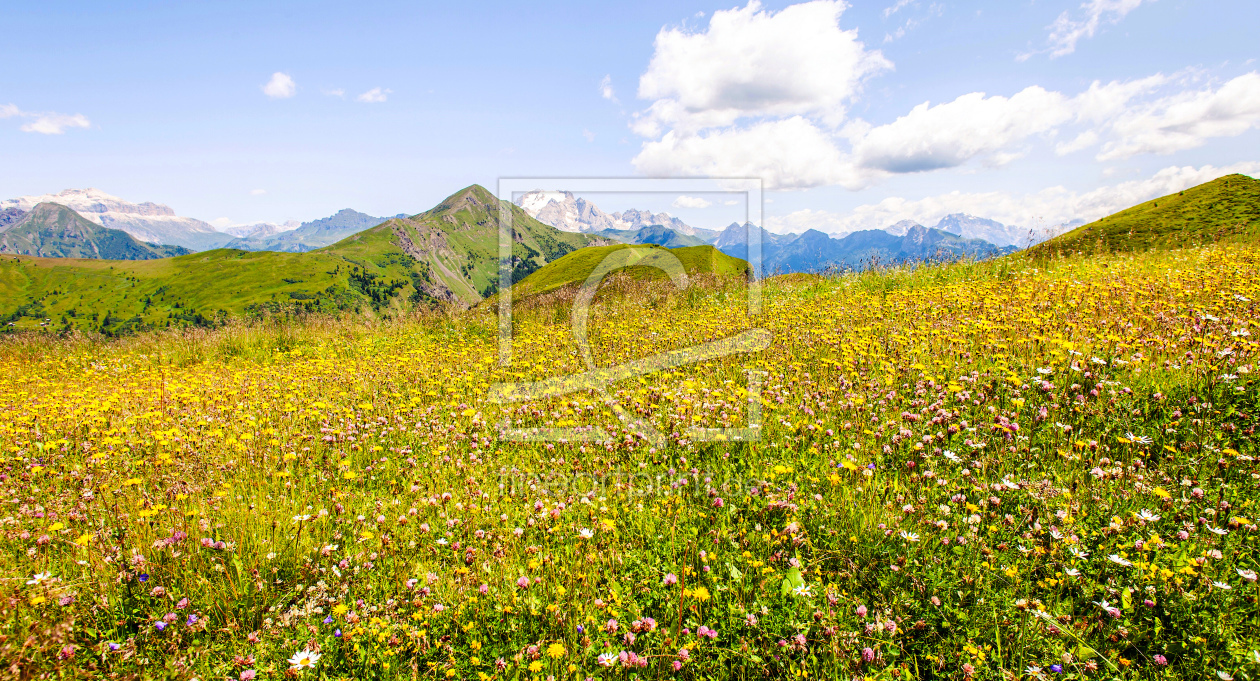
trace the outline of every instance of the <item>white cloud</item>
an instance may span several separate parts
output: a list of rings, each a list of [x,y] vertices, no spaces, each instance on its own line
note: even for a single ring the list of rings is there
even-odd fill
[[[289,75],[282,72],[275,72],[267,83],[262,86],[262,90],[266,96],[275,99],[281,99],[293,97],[296,92],[296,83]]]
[[[1237,136],[1260,125],[1260,73],[1253,72],[1234,78],[1215,90],[1186,91],[1134,106],[1119,112],[1108,126],[1115,139],[1106,143],[1097,158],[1102,161],[1121,159],[1144,153],[1167,154],[1200,146],[1209,138]]]
[[[839,236],[865,229],[879,229],[907,218],[928,226],[934,225],[944,216],[953,213],[966,213],[1037,231],[1079,219],[1088,222],[1148,200],[1179,191],[1233,173],[1260,175],[1260,162],[1244,162],[1221,168],[1206,165],[1198,168],[1170,166],[1159,171],[1149,178],[1124,182],[1085,192],[1077,192],[1058,186],[1019,196],[1004,192],[961,193],[955,192],[913,200],[900,197],[891,197],[874,204],[864,204],[845,214],[805,209],[780,217],[767,217],[767,227],[776,232],[798,232],[813,228]]]
[[[599,91],[602,98],[617,103],[617,99],[613,88],[611,84],[611,75],[605,75],[601,80],[599,84]]]
[[[43,134],[63,134],[66,128],[87,128],[91,126],[90,122],[85,116],[78,114],[73,115],[51,113],[47,114],[39,114],[33,122],[22,125],[20,129],[25,132],[33,132]]]
[[[254,189],[250,191],[250,195],[254,196],[258,196],[263,195],[267,193],[265,189]]]
[[[867,51],[855,32],[840,30],[839,19],[846,5],[839,0],[821,0],[788,6],[779,12],[763,11],[758,0],[750,0],[746,7],[714,12],[704,32],[689,32],[685,27],[662,29],[656,37],[653,57],[640,79],[638,96],[654,102],[647,110],[636,115],[635,131],[653,139],[672,129],[682,134],[693,134],[705,128],[730,125],[747,117],[814,115],[833,125],[844,120],[845,106],[868,76],[893,67],[878,50]]]
[[[894,5],[887,7],[883,12],[883,17],[887,18],[916,1],[914,0],[897,0]]]
[[[1034,85],[1008,98],[1000,96],[987,97],[979,92],[964,95],[951,102],[933,106],[925,102],[892,123],[871,129],[854,144],[854,153],[860,166],[895,173],[913,172],[958,166],[975,157],[992,155],[998,166],[1012,159],[1011,154],[995,155],[1000,150],[1033,135],[1047,132],[1074,117],[1067,98]]]
[[[585,138],[587,142],[592,142],[595,140],[596,134],[587,129],[583,129],[582,134],[584,138]]]
[[[680,195],[670,204],[675,208],[680,208],[701,209],[710,207],[712,202],[701,197],[696,197]]]
[[[1098,142],[1098,134],[1093,130],[1088,130],[1079,134],[1072,140],[1068,142],[1061,142],[1056,145],[1056,154],[1061,155],[1066,155],[1092,146]]]
[[[345,94],[345,90],[340,88],[334,89],[324,89],[320,91],[326,96],[338,97],[344,99]]]
[[[91,128],[90,120],[81,114],[62,114],[54,112],[33,112],[23,111],[13,104],[0,105],[0,120],[13,117],[35,119],[20,126],[20,131],[44,134],[63,134],[67,128]]]
[[[1048,46],[1045,51],[1049,51],[1052,59],[1074,53],[1077,42],[1084,38],[1092,38],[1101,26],[1117,24],[1129,13],[1141,5],[1144,0],[1090,0],[1079,7],[1085,15],[1081,18],[1073,18],[1066,10],[1049,26],[1050,32],[1047,40]],[[1018,56],[1021,61],[1037,53],[1030,52]]]
[[[357,101],[368,103],[381,103],[387,101],[387,96],[393,92],[389,89],[384,89],[377,87],[363,93],[357,97]]]
[[[761,122],[748,127],[717,130],[699,134],[685,134],[670,130],[660,140],[647,142],[631,163],[642,173],[657,176],[698,176],[703,177],[762,178],[767,189],[791,189],[837,184],[856,189],[868,183],[846,160],[830,136],[804,117],[795,116],[782,120]]]

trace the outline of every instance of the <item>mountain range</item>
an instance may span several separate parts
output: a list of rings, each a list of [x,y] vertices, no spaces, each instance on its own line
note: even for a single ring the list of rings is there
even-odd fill
[[[569,192],[551,192],[536,190],[521,195],[515,202],[532,217],[563,231],[590,233],[613,231],[618,232],[635,231],[648,226],[659,225],[684,235],[700,237],[702,242],[707,242],[717,235],[715,231],[692,227],[665,212],[654,213],[650,211],[633,209],[610,214],[604,212],[592,203]]]
[[[980,239],[969,239],[952,233],[907,221],[894,226],[897,230],[865,230],[851,233],[838,239],[817,230],[808,230],[801,234],[775,234],[749,224],[731,223],[713,243],[724,253],[750,262],[758,275],[850,270],[879,265],[892,265],[913,262],[953,261],[963,258],[984,259],[1016,251],[1014,246],[998,246]],[[750,253],[749,241],[754,234],[760,237],[760,259]]]
[[[46,317],[54,329],[76,328],[112,334],[170,325],[210,324],[233,315],[368,310],[387,316],[435,303],[471,306],[498,291],[498,221],[501,205],[489,191],[475,185],[454,194],[430,210],[408,217],[392,218],[327,246],[306,252],[247,251],[227,248],[187,254],[186,249],[145,243],[120,230],[104,227],[61,205],[45,201],[25,209],[11,205],[0,209],[0,322],[6,329],[38,327]],[[1053,238],[1013,257],[1034,258],[1073,256],[1097,251],[1179,247],[1212,242],[1254,242],[1260,238],[1260,181],[1241,175],[1232,175],[1127,209]],[[712,245],[678,246],[678,257],[713,272],[744,272],[750,234],[762,240],[762,274],[858,268],[871,264],[991,257],[1015,249],[912,223],[892,230],[865,230],[837,239],[816,230],[781,236],[752,225],[735,223],[718,233]],[[597,235],[562,231],[531,218],[521,207],[510,206],[513,216],[512,283],[542,271],[529,286],[574,280],[600,252],[587,246],[607,246],[630,237],[650,245],[688,237],[662,225],[649,225],[611,239]],[[546,266],[572,254],[566,265]]]
[[[177,246],[143,243],[124,231],[105,227],[88,220],[75,211],[57,203],[45,202],[34,206],[28,211],[12,207],[0,210],[0,252],[50,258],[84,258],[118,260],[148,260],[188,254],[190,250]]]
[[[354,234],[382,223],[392,218],[371,216],[346,208],[329,217],[294,225],[292,229],[283,230],[271,229],[260,229],[228,242],[225,247],[256,251],[262,250],[292,252],[303,252],[332,244]],[[405,218],[407,214],[397,214],[393,218]]]
[[[208,223],[191,218],[177,216],[171,207],[150,202],[132,203],[90,187],[83,190],[69,189],[56,194],[22,197],[0,201],[0,210],[11,208],[28,211],[41,203],[54,203],[71,209],[89,221],[104,227],[123,231],[143,242],[180,246],[195,251],[221,247],[232,239],[231,235],[218,231]]]
[[[499,282],[499,204],[492,194],[476,184],[454,194],[430,210],[410,217],[392,218],[331,245],[308,252],[247,251],[236,249],[219,249],[156,259],[161,253],[137,253],[147,247],[123,232],[100,227],[62,206],[44,203],[10,223],[0,239],[32,226],[42,237],[59,234],[61,254],[86,258],[54,258],[4,254],[0,259],[0,323],[23,329],[51,317],[53,328],[79,328],[110,335],[170,325],[204,325],[234,315],[306,311],[371,310],[380,315],[400,314],[412,308],[439,303],[468,306],[497,291]],[[587,245],[608,245],[608,241],[592,235],[563,232],[535,220],[513,205],[512,282],[518,281],[550,262]],[[16,250],[39,255],[49,255],[45,241],[31,246],[24,241]]]

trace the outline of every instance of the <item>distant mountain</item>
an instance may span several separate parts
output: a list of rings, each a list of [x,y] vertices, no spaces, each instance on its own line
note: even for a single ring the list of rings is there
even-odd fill
[[[1226,242],[1256,243],[1260,238],[1260,181],[1242,174],[1231,174],[1191,188],[1137,205],[1084,225],[1043,242],[1027,251],[1029,257],[1040,257],[1052,254],[1087,254],[1099,251],[1135,251],[1156,248],[1177,248],[1205,243]]]
[[[1000,247],[979,239],[969,239],[937,229],[931,229],[915,224],[907,229],[904,235],[898,236],[883,230],[866,230],[852,233],[840,239],[833,239],[820,232],[810,230],[783,247],[766,265],[766,272],[815,272],[829,270],[860,270],[876,265],[891,265],[916,262],[938,262],[969,258],[983,259],[1016,251],[1013,246]]]
[[[820,272],[830,270],[864,269],[877,264],[891,265],[909,262],[948,261],[966,257],[981,259],[1016,251],[1013,246],[1000,247],[982,240],[970,239],[936,229],[928,229],[916,223],[906,221],[898,224],[905,230],[900,236],[885,230],[866,230],[852,233],[837,239],[817,230],[809,230],[801,234],[778,235],[762,230],[762,256],[758,274],[777,274],[797,272]],[[748,255],[748,238],[750,225],[731,224],[714,244],[726,254],[757,264]]]
[[[961,236],[968,239],[981,239],[999,246],[1011,246],[1026,247],[1034,237],[1028,229],[1003,224],[994,220],[973,216],[963,213],[948,214],[938,222],[935,229]]]
[[[241,239],[249,238],[260,239],[296,229],[302,224],[294,220],[282,224],[266,223],[259,223],[233,226],[221,230],[225,233]]]
[[[124,231],[102,227],[64,206],[53,203],[40,203],[14,221],[0,226],[0,252],[50,258],[78,258],[124,260],[147,260],[186,254],[192,252],[182,247],[142,243]],[[11,217],[17,209],[4,210],[4,217]]]
[[[784,235],[769,232],[764,229],[755,227],[750,223],[739,224],[735,222],[720,232],[712,244],[724,253],[748,262],[760,277],[766,269],[765,264],[773,261],[784,246],[800,236],[792,233]],[[760,234],[761,249],[760,258],[754,258],[749,254],[749,237]]]
[[[903,236],[914,227],[922,227],[921,224],[913,220],[907,219],[898,222],[883,229],[883,231],[896,236]]]
[[[550,192],[536,190],[523,195],[515,202],[535,219],[564,231],[590,233],[609,231],[635,231],[647,226],[661,225],[683,235],[700,237],[704,243],[717,236],[715,231],[695,228],[668,214],[632,209],[622,212],[608,214],[584,198],[575,197],[571,192]]]
[[[41,203],[55,203],[71,209],[90,221],[104,227],[121,230],[143,242],[175,245],[194,250],[205,250],[222,246],[232,239],[230,235],[217,231],[208,223],[191,218],[177,216],[170,207],[150,202],[132,203],[90,187],[82,190],[70,189],[58,193],[40,196],[26,196],[0,201],[0,210],[14,208],[26,211]]]
[[[346,208],[341,210],[332,216],[300,224],[293,229],[282,231],[261,229],[243,238],[236,239],[228,243],[226,247],[255,251],[303,252],[326,246],[391,219],[384,217],[375,217]],[[398,214],[393,218],[404,218],[407,214]]]
[[[683,234],[662,225],[650,225],[637,230],[605,230],[594,234],[601,237],[627,244],[651,244],[663,246],[667,248],[678,248],[705,245],[706,241],[698,237]]]

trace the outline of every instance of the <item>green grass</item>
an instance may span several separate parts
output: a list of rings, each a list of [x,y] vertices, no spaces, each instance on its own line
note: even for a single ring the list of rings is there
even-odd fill
[[[1024,251],[1020,257],[1043,257],[1055,254],[1087,254],[1097,252],[1176,248],[1205,243],[1255,241],[1260,235],[1260,181],[1241,174],[1233,174],[1172,194],[1140,204],[1085,225]]]
[[[617,245],[588,247],[569,254],[545,266],[524,279],[513,288],[513,296],[521,298],[552,292],[565,287],[582,283],[607,256],[617,251],[629,248],[653,250],[672,254],[677,257],[688,274],[745,275],[749,265],[743,260],[727,255],[709,245],[669,249],[654,245],[637,245],[619,244]],[[660,270],[653,267],[631,267],[623,270],[634,279],[656,278],[666,276]]]
[[[590,350],[600,367],[729,336],[751,324],[772,332],[771,347],[617,382],[610,397],[662,437],[647,442],[595,392],[509,405],[488,399],[495,383],[544,380],[585,370],[566,314],[526,314],[515,320],[515,359],[499,365],[496,317],[483,307],[409,320],[340,319],[145,333],[119,340],[20,336],[0,342],[0,487],[7,501],[0,555],[8,595],[0,601],[0,661],[30,678],[320,679],[947,679],[1188,679],[1260,677],[1260,612],[1257,608],[1260,384],[1256,379],[1260,248],[1230,245],[1031,262],[965,263],[836,276],[791,275],[765,281],[763,314],[750,319],[731,278],[702,278],[693,295],[659,296],[648,285],[592,308]],[[503,429],[588,427],[611,433],[598,441],[514,442]],[[763,424],[757,441],[705,441],[707,428],[742,427],[757,407]],[[305,648],[322,654],[314,670],[288,673],[288,659]],[[623,650],[644,658],[642,667],[600,664]],[[743,392],[759,376],[759,400]]]

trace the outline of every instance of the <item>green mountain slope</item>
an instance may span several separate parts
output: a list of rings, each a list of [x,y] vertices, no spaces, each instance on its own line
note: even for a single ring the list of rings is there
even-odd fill
[[[512,288],[514,298],[522,298],[549,292],[585,281],[604,258],[615,251],[628,248],[665,250],[677,257],[688,274],[707,273],[711,274],[748,276],[749,266],[746,261],[730,256],[708,245],[668,249],[653,244],[641,245],[618,244],[585,248],[565,256],[529,275]],[[663,277],[661,270],[653,267],[631,267],[626,269],[633,277]]]
[[[1055,254],[1145,250],[1155,248],[1175,248],[1209,242],[1254,240],[1260,237],[1260,181],[1241,174],[1233,174],[1172,194],[1140,204],[1085,225],[1028,249],[1025,253],[1033,257]]]
[[[139,241],[124,231],[106,228],[92,222],[67,207],[53,203],[40,203],[19,218],[0,227],[0,252],[55,258],[84,258],[122,260],[146,260],[185,254],[191,252],[181,247],[147,244]]]
[[[304,253],[220,249],[159,260],[117,261],[0,256],[0,323],[7,328],[29,328],[48,318],[53,329],[72,327],[113,334],[170,325],[206,324],[237,314],[374,309],[379,314],[399,314],[414,306],[443,302],[471,305],[498,288],[498,201],[487,190],[475,185],[453,195],[432,210],[404,219],[393,219],[327,247]],[[562,232],[536,221],[513,205],[515,279],[519,280],[549,262],[590,243],[605,243],[592,236]]]

